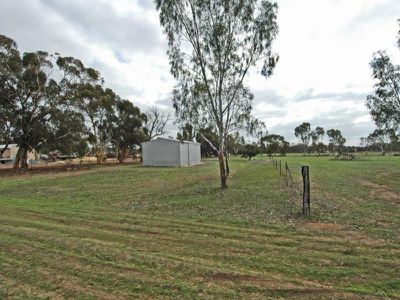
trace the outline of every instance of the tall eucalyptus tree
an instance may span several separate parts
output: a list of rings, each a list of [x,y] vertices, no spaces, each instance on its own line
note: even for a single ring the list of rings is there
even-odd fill
[[[155,0],[156,7],[160,15],[160,22],[167,36],[169,48],[168,52],[172,75],[177,79],[177,84],[173,92],[173,102],[177,118],[182,123],[191,123],[197,131],[201,128],[213,127],[218,135],[218,144],[207,141],[213,149],[218,153],[220,166],[221,188],[227,188],[227,177],[224,159],[227,138],[229,134],[241,131],[253,132],[260,123],[251,115],[253,96],[244,81],[252,67],[259,66],[260,73],[267,78],[271,75],[279,56],[272,52],[272,43],[278,33],[277,16],[278,5],[272,1],[264,0]]]

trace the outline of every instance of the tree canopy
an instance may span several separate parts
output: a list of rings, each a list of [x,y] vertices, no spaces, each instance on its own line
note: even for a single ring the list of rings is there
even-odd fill
[[[57,122],[57,118],[71,110],[71,103],[75,90],[75,85],[99,80],[99,74],[95,70],[85,67],[80,60],[70,57],[62,57],[57,54],[51,54],[41,51],[20,54],[14,41],[8,37],[0,36],[0,86],[2,91],[1,99],[2,103],[8,102],[8,113],[13,115],[11,136],[14,142],[18,144],[19,148],[14,167],[27,168],[27,153],[31,150],[38,150],[46,142],[50,134],[58,131],[53,128],[62,122]],[[66,133],[58,137],[66,143],[71,135]]]
[[[219,152],[221,183],[221,187],[227,187],[224,160],[227,136],[238,131],[254,132],[260,124],[251,114],[252,108],[253,95],[243,81],[252,66],[260,65],[261,75],[266,77],[270,76],[278,58],[272,51],[272,43],[278,31],[277,20],[277,4],[266,0],[233,0],[229,1],[223,0],[156,0],[156,7],[160,14],[160,21],[168,38],[168,52],[172,74],[178,82],[173,92],[173,102],[178,120],[183,123],[190,123],[197,129],[211,126],[216,132],[218,136],[217,144],[208,143]]]
[[[289,146],[289,142],[287,142],[283,136],[275,134],[268,134],[261,138],[261,142],[266,144],[265,145],[265,150],[267,154],[271,157],[274,154],[281,153],[279,154],[285,155]]]
[[[373,119],[379,128],[393,129],[400,133],[400,66],[393,63],[385,51],[379,51],[374,54],[373,58],[370,64],[372,71],[372,76],[375,81],[373,94],[367,95],[366,104],[369,109]],[[400,33],[398,39],[398,45],[400,49]]]
[[[74,156],[83,156],[89,153],[88,145],[92,145],[92,150],[100,161],[106,151],[107,147],[113,144],[120,149],[125,149],[138,143],[145,134],[141,127],[147,119],[141,112],[128,101],[123,100],[110,89],[103,87],[104,81],[96,70],[87,67],[78,59],[40,51],[20,54],[16,43],[10,38],[0,34],[0,142],[5,143],[6,147],[12,142],[17,144],[19,149],[15,161],[14,168],[27,168],[27,155],[29,151],[55,151],[67,153]],[[1,155],[5,148],[0,150]]]
[[[342,135],[341,131],[338,129],[331,129],[327,131],[327,134],[329,138],[329,141],[333,149],[333,151],[337,152],[338,156],[339,156],[343,153],[344,147],[345,142],[346,144],[346,140]]]
[[[304,122],[298,126],[294,129],[296,138],[299,138],[300,142],[303,144],[304,152],[305,153],[310,142],[311,134],[311,127],[310,123],[306,122]]]

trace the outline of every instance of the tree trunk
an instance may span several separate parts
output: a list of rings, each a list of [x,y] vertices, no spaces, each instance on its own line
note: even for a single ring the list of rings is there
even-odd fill
[[[95,153],[96,157],[97,164],[102,164],[103,162],[103,152],[101,148],[100,147],[96,147]]]
[[[228,159],[228,154],[227,151],[225,156],[226,170],[226,177],[229,177],[230,175],[230,171]]]
[[[27,162],[28,156],[28,150],[26,147],[24,150],[23,148],[21,159],[21,169],[25,171],[28,170],[28,160]]]
[[[386,152],[385,148],[383,147],[381,147],[381,152],[382,156],[385,156]]]
[[[28,164],[27,160],[28,154],[28,149],[20,146],[17,152],[13,167],[14,170],[19,170],[17,169],[26,170],[28,169]]]
[[[221,184],[221,188],[226,189],[227,187],[227,179],[225,171],[225,167],[223,151],[221,149],[218,153],[220,169]]]
[[[23,148],[19,147],[16,155],[13,167],[14,170],[20,169],[19,168],[20,163],[21,159],[21,155],[22,149]]]
[[[126,148],[124,147],[122,147],[119,149],[118,156],[119,163],[123,163],[125,159],[126,155]]]

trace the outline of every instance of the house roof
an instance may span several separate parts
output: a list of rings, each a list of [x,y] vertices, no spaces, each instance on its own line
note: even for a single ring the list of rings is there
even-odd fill
[[[147,143],[151,143],[159,141],[166,141],[178,143],[191,144],[196,144],[200,145],[200,143],[191,141],[182,141],[174,139],[166,138],[162,137],[158,137],[157,139],[142,143],[143,144]]]
[[[8,148],[13,148],[19,146],[16,144],[10,144],[9,143]],[[4,144],[0,144],[0,149],[2,149],[6,147],[6,145]]]

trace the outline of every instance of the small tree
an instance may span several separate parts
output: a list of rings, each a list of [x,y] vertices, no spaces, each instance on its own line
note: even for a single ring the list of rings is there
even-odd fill
[[[386,129],[377,129],[367,137],[367,139],[369,144],[377,146],[381,151],[382,155],[385,155],[391,145],[392,144],[398,141],[398,139],[393,129],[390,130]]]
[[[323,153],[326,151],[327,147],[323,142],[320,142],[316,144],[314,148],[315,150],[318,154],[318,155],[322,155],[320,154]]]
[[[337,129],[331,129],[327,131],[327,136],[328,134],[330,144],[332,148],[331,149],[337,153],[337,157],[342,156],[340,155],[344,154],[344,145],[346,142],[346,140],[342,135],[341,131]]]
[[[322,141],[325,134],[325,132],[324,128],[317,126],[314,131],[313,129],[310,134],[311,135],[312,145],[313,150],[319,154],[320,155],[322,148],[320,144],[322,144]]]
[[[266,152],[270,158],[273,154],[281,153],[279,154],[285,155],[289,146],[289,142],[285,141],[284,137],[279,135],[274,134],[271,134],[264,136],[261,140],[262,143],[265,143]]]
[[[260,153],[259,148],[256,144],[247,144],[243,146],[241,158],[242,157],[244,158],[248,158],[248,160],[251,160],[251,158],[255,157]]]
[[[295,136],[299,139],[303,146],[303,153],[305,154],[307,150],[307,148],[310,142],[311,134],[311,127],[310,123],[304,122],[303,123],[295,128]]]
[[[178,120],[182,123],[190,122],[197,130],[211,126],[218,136],[218,141],[215,145],[208,139],[210,145],[218,155],[222,188],[227,188],[227,172],[224,158],[226,147],[227,135],[242,131],[254,132],[258,124],[257,120],[251,116],[253,96],[250,91],[244,84],[244,79],[251,67],[261,64],[261,74],[266,77],[270,76],[277,60],[277,56],[272,53],[271,47],[278,30],[276,19],[277,4],[266,0],[251,0],[247,1],[237,0],[217,0],[213,1],[205,0],[156,0],[156,7],[160,14],[160,21],[168,38],[169,46],[168,52],[171,68],[171,72],[178,82],[173,94],[173,102]],[[203,139],[208,141],[204,135]]]

